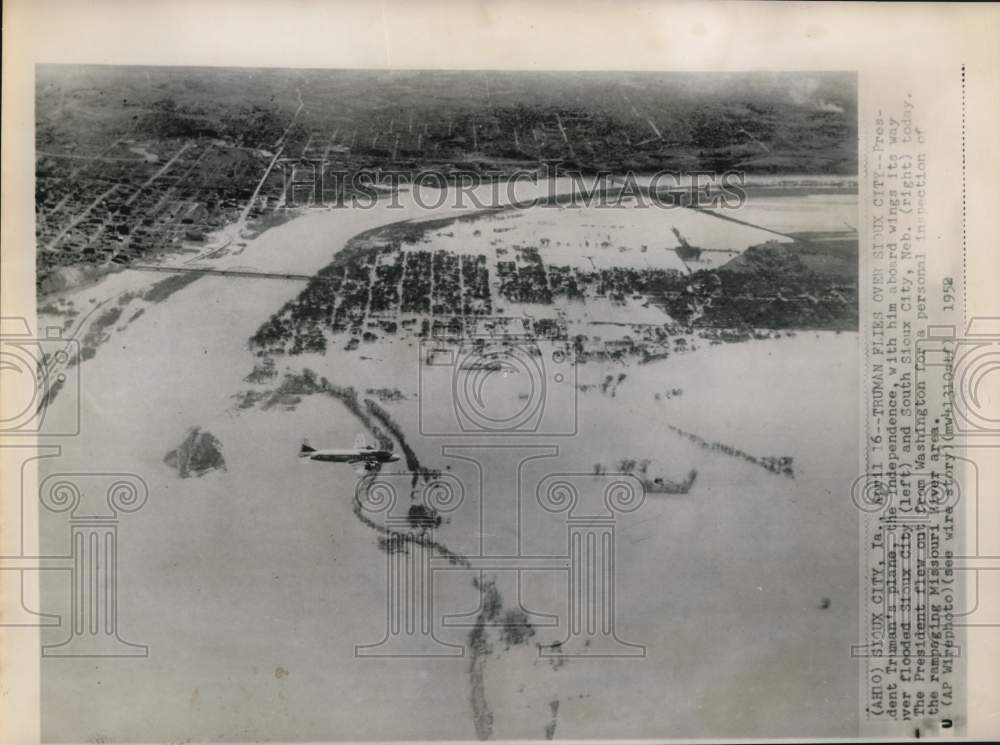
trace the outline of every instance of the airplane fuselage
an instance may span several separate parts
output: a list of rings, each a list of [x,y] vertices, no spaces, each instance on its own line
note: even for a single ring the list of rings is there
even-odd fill
[[[399,456],[386,449],[332,449],[314,450],[300,455],[305,459],[323,462],[348,463],[369,462],[385,463],[399,461]]]

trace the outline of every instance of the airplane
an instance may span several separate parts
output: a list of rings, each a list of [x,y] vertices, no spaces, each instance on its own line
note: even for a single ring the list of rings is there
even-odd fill
[[[375,448],[367,444],[364,434],[358,434],[355,438],[354,447],[350,449],[316,449],[310,446],[307,440],[303,440],[299,453],[300,462],[312,461],[355,464],[357,473],[375,470],[384,463],[400,461],[400,456],[389,450]]]

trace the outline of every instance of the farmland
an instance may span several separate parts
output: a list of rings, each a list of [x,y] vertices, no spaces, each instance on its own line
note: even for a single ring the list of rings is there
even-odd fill
[[[689,76],[671,74],[458,72],[163,68],[42,65],[36,69],[36,229],[39,287],[63,266],[119,266],[166,251],[197,252],[240,239],[244,228],[266,227],[294,204],[322,202],[329,197],[315,175],[331,168],[349,175],[364,169],[385,169],[407,174],[432,171],[449,180],[466,175],[501,174],[555,163],[580,171],[639,172],[737,169],[750,174],[855,174],[853,76],[817,73],[805,81],[780,74],[700,76],[697,88]],[[239,229],[227,237],[219,232],[234,223]]]

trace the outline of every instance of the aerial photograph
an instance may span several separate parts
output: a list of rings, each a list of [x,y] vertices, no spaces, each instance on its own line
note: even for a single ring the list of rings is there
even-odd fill
[[[66,571],[39,572],[44,609],[63,620],[42,625],[42,739],[47,742],[421,740],[854,736],[858,728],[858,515],[849,490],[858,469],[858,143],[856,75],[848,72],[553,72],[39,65],[35,69],[35,218],[38,327],[71,342],[73,353],[50,364],[64,374],[44,395],[52,421],[74,421],[76,436],[40,440],[39,473],[41,546],[46,555],[71,557]]]

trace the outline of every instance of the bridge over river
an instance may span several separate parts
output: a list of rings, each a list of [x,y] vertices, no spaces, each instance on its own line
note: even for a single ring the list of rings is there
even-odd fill
[[[199,274],[258,279],[286,280],[297,281],[308,281],[312,279],[311,275],[292,273],[268,272],[249,269],[232,268],[228,269],[203,267],[205,268],[162,265],[131,264],[127,268],[132,270],[180,274]]]

